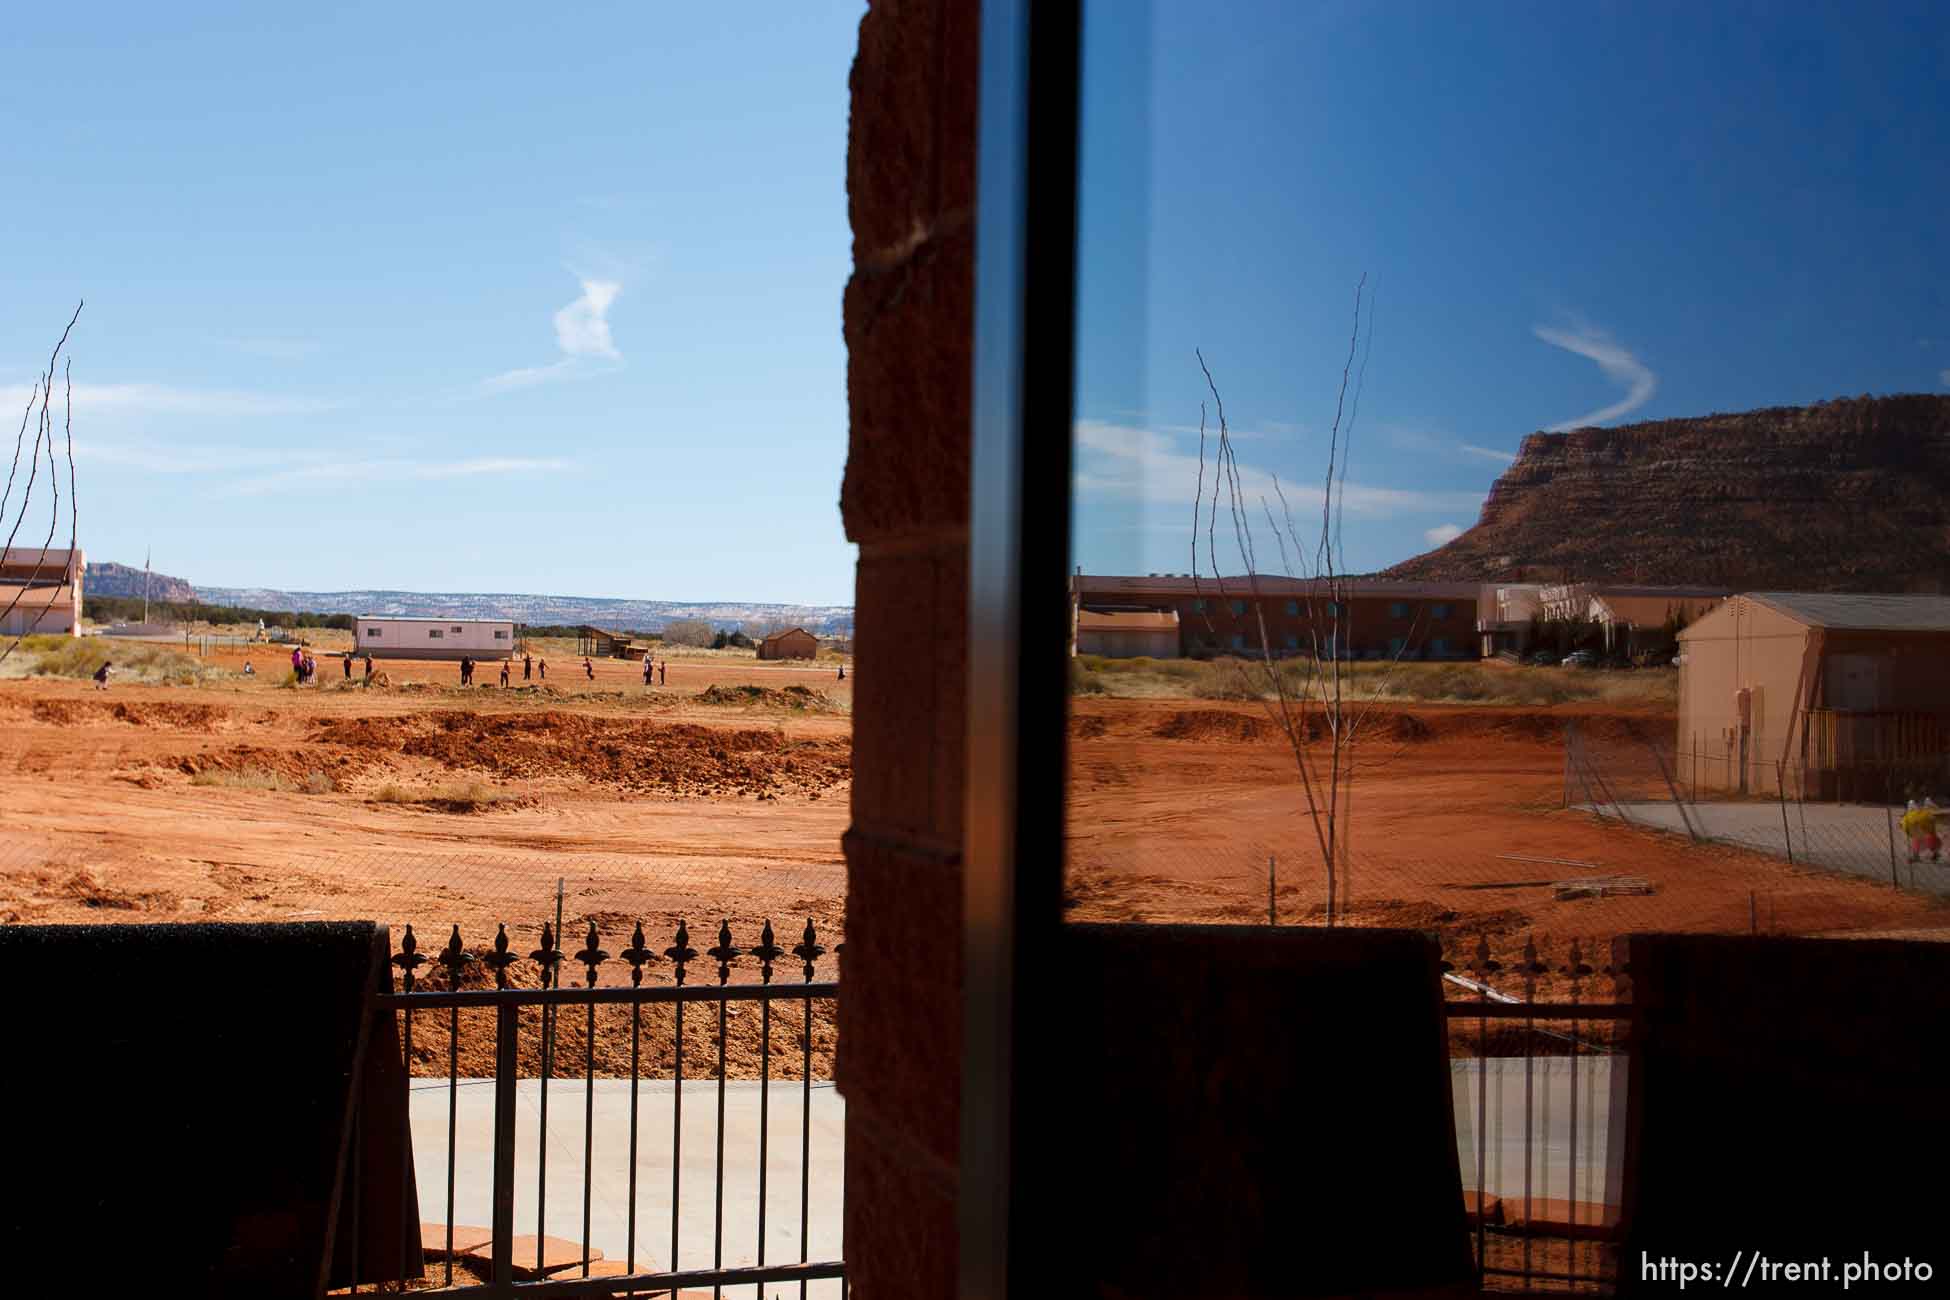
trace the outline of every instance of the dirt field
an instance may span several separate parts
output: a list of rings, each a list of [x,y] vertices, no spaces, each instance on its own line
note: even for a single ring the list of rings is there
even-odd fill
[[[851,771],[851,685],[827,666],[772,665],[730,656],[671,657],[668,681],[646,691],[639,664],[550,660],[549,681],[460,688],[455,664],[380,661],[385,686],[363,687],[326,658],[317,688],[281,686],[288,650],[226,646],[202,662],[236,672],[248,654],[258,674],[174,687],[37,678],[0,681],[0,922],[371,918],[414,931],[429,954],[458,926],[469,949],[483,951],[504,922],[517,952],[530,952],[561,888],[567,951],[579,949],[592,920],[607,951],[620,952],[637,921],[660,952],[682,918],[701,952],[728,919],[736,946],[750,948],[767,918],[788,948],[811,918],[827,951],[817,975],[833,978],[845,911],[841,850]],[[1341,879],[1344,921],[1437,930],[1461,969],[1480,936],[1507,967],[1532,935],[1554,966],[1573,937],[1602,968],[1613,936],[1640,929],[1941,935],[1950,925],[1944,904],[1865,880],[1798,868],[1758,853],[1609,824],[1562,807],[1563,722],[1577,715],[1589,734],[1665,720],[1596,703],[1537,709],[1507,706],[1380,706],[1378,728],[1358,752],[1350,859]],[[1078,919],[1265,923],[1270,856],[1280,923],[1320,924],[1325,884],[1291,757],[1259,706],[1197,700],[1085,698],[1073,702],[1070,915]],[[1618,873],[1646,881],[1651,896],[1556,899],[1552,883]],[[755,1026],[733,1027],[732,1072],[755,1070]],[[814,1026],[819,1069],[830,1069],[831,1011]],[[709,1060],[705,1025],[687,1023],[687,1054]],[[613,1065],[621,1048],[603,1028],[598,1059]],[[645,1038],[652,1069],[668,1035]],[[748,959],[732,978],[757,978]],[[603,982],[627,975],[612,961]]]
[[[752,947],[768,918],[788,949],[811,918],[827,951],[817,977],[836,977],[832,947],[843,939],[843,868],[839,848],[850,784],[850,685],[829,671],[714,659],[672,660],[666,685],[645,691],[637,664],[598,662],[594,681],[551,660],[548,685],[458,687],[455,664],[378,662],[389,687],[350,686],[328,659],[318,688],[279,687],[289,651],[225,647],[207,661],[238,670],[248,652],[258,675],[196,687],[110,685],[46,678],[0,681],[0,922],[375,918],[392,926],[396,942],[409,922],[429,954],[459,925],[468,948],[483,951],[504,921],[519,953],[532,951],[562,880],[569,953],[579,949],[592,918],[609,953],[622,951],[637,921],[660,953],[683,918],[699,952],[712,947],[719,921],[729,919],[737,947]],[[822,1008],[814,1032],[822,1068],[830,1070],[831,1008]],[[692,1016],[686,1035],[692,1061],[710,1060],[703,1019]],[[646,1019],[646,1068],[654,1068],[669,1028]],[[564,1016],[562,1048],[580,1061],[571,1026]],[[626,979],[626,967],[612,959],[603,982]],[[757,979],[756,963],[745,960],[733,978]],[[715,969],[700,959],[691,978],[715,979]],[[739,1072],[741,1033],[734,1026],[732,1073]],[[669,963],[660,961],[647,978],[668,983]],[[799,965],[788,957],[780,977],[798,979]]]
[[[1577,715],[1588,734],[1669,726],[1669,717],[1582,704],[1545,708],[1426,706],[1378,709],[1375,729],[1357,750],[1348,869],[1341,882],[1347,924],[1406,925],[1440,932],[1458,969],[1481,935],[1508,966],[1533,934],[1548,963],[1561,966],[1570,939],[1582,941],[1589,965],[1604,967],[1612,937],[1634,930],[1793,933],[1950,931],[1950,907],[1858,878],[1798,868],[1761,854],[1608,823],[1562,807],[1563,723]],[[1200,701],[1085,698],[1073,701],[1068,895],[1073,919],[1265,923],[1268,918],[1268,858],[1273,857],[1280,922],[1318,924],[1325,909],[1325,877],[1293,757],[1260,706]],[[1654,894],[1558,900],[1551,883],[1617,874],[1644,880]],[[1515,858],[1591,863],[1584,867]]]

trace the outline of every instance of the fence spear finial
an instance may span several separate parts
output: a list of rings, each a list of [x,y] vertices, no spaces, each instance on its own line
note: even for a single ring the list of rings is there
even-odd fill
[[[768,917],[764,923],[759,944],[751,950],[751,954],[760,960],[762,981],[767,984],[771,982],[773,974],[773,964],[785,951],[776,942],[772,924]]]
[[[401,951],[390,959],[392,964],[401,970],[403,989],[409,993],[413,991],[416,968],[428,959],[417,951],[417,941],[411,925],[405,926],[405,933],[401,943]]]
[[[728,919],[722,919],[716,945],[707,953],[719,963],[718,977],[721,985],[727,983],[731,965],[741,954],[741,950],[732,945]]]
[[[686,973],[686,964],[698,955],[697,951],[689,946],[687,922],[680,918],[675,936],[675,943],[665,950],[665,956],[671,959],[675,967],[675,982],[680,986],[684,984]]]
[[[622,951],[620,956],[632,966],[632,986],[640,986],[643,973],[642,969],[645,964],[656,960],[656,954],[647,949],[642,924],[638,920],[633,931],[630,947]]]
[[[600,948],[596,922],[592,919],[589,923],[584,949],[575,955],[576,960],[586,966],[586,986],[593,987],[597,982],[597,966],[609,958],[609,954]]]
[[[812,918],[808,918],[805,925],[801,942],[792,949],[793,954],[802,960],[804,980],[809,983],[813,980],[815,971],[815,962],[826,951],[817,941],[817,936]]]
[[[438,962],[446,970],[449,987],[457,990],[460,986],[465,967],[476,960],[463,946],[458,926],[455,924],[447,944],[438,957]]]

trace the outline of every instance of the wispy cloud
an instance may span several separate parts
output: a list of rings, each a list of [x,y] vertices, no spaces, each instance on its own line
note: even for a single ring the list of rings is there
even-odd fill
[[[1939,380],[1946,386],[1950,386],[1950,367],[1939,371]]]
[[[622,356],[614,342],[607,313],[622,291],[620,282],[578,277],[582,293],[552,316],[557,345],[563,355],[554,362],[509,370],[483,380],[479,387],[483,394],[501,393],[591,373],[588,363],[602,361],[621,362]]]
[[[1084,419],[1073,427],[1078,453],[1077,487],[1080,493],[1183,509],[1189,527],[1192,503],[1200,490],[1198,457],[1161,431]],[[1399,513],[1474,509],[1480,496],[1375,486],[1350,482],[1345,487],[1345,505],[1350,513],[1383,516]],[[1272,474],[1243,462],[1239,467],[1240,490],[1256,511],[1261,497],[1279,510]],[[1284,482],[1279,485],[1292,508],[1319,507],[1322,493],[1320,484]],[[1208,495],[1212,485],[1212,467],[1209,452],[1204,479]]]
[[[1603,330],[1581,323],[1572,330],[1535,325],[1533,332],[1540,340],[1595,362],[1605,377],[1624,388],[1626,393],[1616,402],[1583,415],[1549,426],[1549,431],[1558,432],[1600,424],[1618,418],[1640,407],[1653,396],[1657,388],[1657,375],[1635,355],[1613,340]]]
[[[1425,530],[1423,536],[1428,545],[1437,546],[1443,545],[1459,537],[1464,530],[1461,526],[1451,523],[1447,523]]]
[[[75,411],[120,412],[139,414],[182,414],[204,416],[268,416],[302,414],[333,409],[343,403],[305,397],[238,390],[188,388],[146,383],[105,384],[75,384],[73,394]],[[33,386],[28,384],[0,385],[0,410],[20,408],[26,404]],[[66,398],[60,381],[56,382],[53,399],[58,411]]]
[[[1459,444],[1460,450],[1468,454],[1505,463],[1513,463],[1517,457],[1514,453],[1468,444]]]
[[[201,444],[162,444],[151,442],[103,442],[87,436],[76,440],[78,460],[155,475],[223,476],[242,473],[247,476],[218,482],[211,490],[217,495],[251,495],[336,481],[405,482],[557,472],[574,468],[574,461],[558,458],[502,457],[469,457],[449,459],[387,455],[337,455],[327,452]]]

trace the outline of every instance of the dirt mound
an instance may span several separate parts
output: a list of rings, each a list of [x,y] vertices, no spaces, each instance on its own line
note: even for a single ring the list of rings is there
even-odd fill
[[[390,752],[430,759],[448,768],[484,771],[503,778],[577,778],[630,790],[689,796],[742,793],[768,797],[784,793],[817,793],[850,779],[850,741],[843,739],[789,739],[777,730],[711,728],[550,711],[496,716],[448,710],[403,718],[376,717],[319,723],[318,740],[373,759]]]
[[[1214,710],[1187,710],[1173,713],[1159,723],[1153,730],[1153,735],[1162,739],[1193,741],[1226,741],[1249,742],[1270,738],[1275,730],[1262,719],[1245,714]]]
[[[1403,742],[1414,742],[1425,741],[1433,737],[1434,732],[1427,719],[1412,713],[1397,713],[1387,719],[1387,733],[1392,739]]]
[[[160,726],[195,732],[213,732],[229,718],[228,711],[210,705],[161,701],[131,701],[43,699],[33,701],[30,712],[36,722],[65,726],[113,721],[141,727]]]
[[[206,772],[242,772],[255,769],[276,774],[301,783],[312,774],[322,772],[337,778],[353,774],[369,766],[371,760],[359,754],[312,748],[283,749],[248,745],[240,745],[221,750],[187,754],[173,761],[173,767],[186,775],[194,776]]]
[[[832,701],[823,693],[796,683],[780,689],[753,685],[723,686],[715,684],[707,687],[695,697],[698,702],[711,705],[779,708],[803,711],[813,710],[826,711],[832,708]]]
[[[1070,734],[1076,739],[1100,739],[1108,733],[1108,724],[1102,717],[1088,716],[1077,716],[1070,719]]]

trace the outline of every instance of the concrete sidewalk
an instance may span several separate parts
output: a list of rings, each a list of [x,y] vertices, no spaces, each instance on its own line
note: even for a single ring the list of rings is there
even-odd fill
[[[1876,805],[1848,804],[1787,804],[1785,821],[1780,803],[1727,801],[1688,804],[1689,811],[1700,832],[1714,841],[1742,846],[1805,865],[1816,866],[1942,896],[1950,896],[1950,861],[1908,863],[1906,844],[1900,830],[1892,830],[1891,820],[1901,814]],[[1687,835],[1687,827],[1674,803],[1662,800],[1582,807],[1605,816],[1616,816],[1632,823]]]
[[[1613,1072],[1626,1069],[1623,1056],[1589,1055],[1576,1058],[1576,1129],[1572,1128],[1573,1092],[1572,1057],[1534,1057],[1530,1074],[1530,1193],[1534,1201],[1556,1198],[1594,1203],[1606,1200]],[[1521,1058],[1493,1057],[1480,1063],[1474,1059],[1455,1059],[1450,1062],[1462,1182],[1465,1188],[1479,1187],[1518,1206],[1525,1193],[1525,1063]],[[1483,1128],[1482,1179],[1478,1179],[1478,1109],[1480,1093],[1487,1093]]]
[[[672,1267],[673,1137],[676,1089],[671,1080],[641,1081],[637,1110],[636,1262],[639,1269]],[[713,1265],[719,1094],[715,1081],[686,1080],[683,1084],[677,1266],[697,1269]],[[600,1078],[594,1083],[589,1243],[610,1259],[625,1260],[628,1248],[630,1081]],[[735,1080],[724,1087],[723,1263],[726,1267],[758,1263],[760,1084]],[[798,1081],[774,1082],[770,1088],[765,1231],[767,1263],[800,1260],[801,1162],[804,1095]],[[555,1080],[547,1088],[546,1192],[541,1231],[576,1243],[583,1240],[583,1167],[586,1097],[582,1080]],[[844,1105],[832,1083],[815,1081],[811,1090],[810,1163],[807,1254],[814,1261],[841,1259]],[[492,1224],[493,1080],[462,1079],[454,1089],[455,1159],[453,1223],[486,1227]],[[422,1221],[446,1224],[449,1086],[445,1080],[414,1080],[409,1101]],[[524,1078],[518,1084],[515,1231],[534,1234],[541,1197],[541,1082]],[[837,1282],[810,1287],[812,1296],[839,1297]]]

